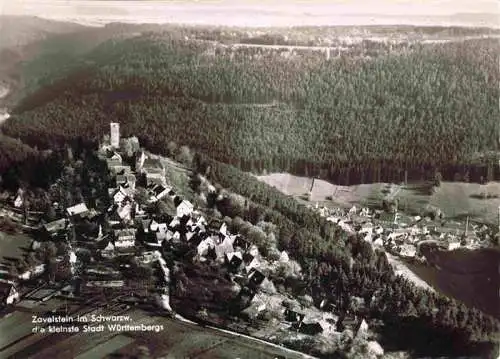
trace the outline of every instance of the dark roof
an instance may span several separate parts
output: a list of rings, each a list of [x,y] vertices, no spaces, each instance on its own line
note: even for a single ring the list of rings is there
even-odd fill
[[[251,262],[254,258],[255,257],[251,254],[247,252],[246,251],[243,255],[243,261],[247,264]],[[233,246],[234,248],[234,244],[233,242]]]
[[[182,202],[183,201],[181,197],[179,196],[175,196],[173,200],[174,200],[174,204],[176,207],[180,205]]]
[[[286,309],[285,312],[285,319],[290,322],[302,322],[305,316],[304,314],[291,309]]]
[[[323,332],[323,328],[320,323],[316,322],[312,322],[314,323],[301,323],[300,327],[299,328],[300,332],[311,335],[319,334],[319,333]]]
[[[228,264],[233,267],[237,267],[240,266],[243,261],[242,260],[242,259],[235,255],[234,254],[230,260],[228,260]],[[225,254],[226,258],[228,258],[228,254],[227,253]]]
[[[244,239],[243,237],[238,235],[235,239],[233,243],[233,246],[236,247],[241,247],[245,249],[247,249],[249,246],[249,242]]]
[[[253,267],[249,274],[248,278],[252,283],[256,285],[260,285],[264,280],[265,279],[265,275],[256,269],[254,268]]]
[[[161,193],[166,190],[166,188],[160,185],[158,185],[153,188],[153,193],[154,191],[155,195],[159,195]]]
[[[10,293],[11,289],[14,285],[12,283],[0,282],[0,298],[4,298],[7,297]]]

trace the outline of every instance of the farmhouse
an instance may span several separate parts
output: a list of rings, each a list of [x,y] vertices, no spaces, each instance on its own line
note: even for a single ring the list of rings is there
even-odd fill
[[[44,229],[46,235],[50,237],[55,237],[66,230],[68,225],[68,221],[64,218],[51,222],[47,223],[43,225],[43,231]]]
[[[135,244],[135,229],[123,229],[119,230],[115,230],[114,234],[115,238],[114,246],[117,248],[126,248],[133,247]]]
[[[189,216],[193,211],[194,210],[194,206],[188,201],[187,200],[183,200],[178,206],[177,204],[177,217],[181,218],[185,216]]]
[[[161,199],[167,196],[170,190],[171,189],[162,185],[157,185],[153,188],[152,193],[152,195],[150,201],[153,202],[159,201]]]
[[[229,268],[235,269],[239,267],[243,262],[243,255],[238,251],[239,252],[234,252],[226,253],[225,257],[226,261],[226,263],[231,267]]]
[[[119,188],[117,189],[111,189],[109,190],[110,194],[110,197],[112,197],[115,204],[120,204],[127,198],[129,198],[133,196],[133,191],[132,191],[128,188],[122,187],[124,186],[119,186]]]
[[[105,258],[110,258],[114,257],[114,252],[115,248],[113,244],[110,242],[108,242],[107,246],[101,251],[101,255]]]
[[[89,210],[85,203],[81,203],[74,206],[66,208],[67,215],[70,217],[78,217],[82,218],[88,214]]]
[[[15,199],[14,203],[14,207],[19,208],[22,206],[23,202],[22,194],[21,196],[19,193]]]

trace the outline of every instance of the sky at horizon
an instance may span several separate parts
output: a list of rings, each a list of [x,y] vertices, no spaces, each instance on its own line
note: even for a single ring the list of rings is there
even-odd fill
[[[9,15],[32,15],[50,19],[92,23],[97,24],[115,21],[132,22],[171,22],[237,26],[277,26],[300,25],[339,25],[365,23],[373,24],[404,23],[413,23],[435,25],[461,23],[468,26],[483,26],[500,27],[500,1],[496,0],[369,0],[289,1],[285,2],[276,0],[260,1],[241,0],[235,1],[224,0],[156,1],[53,0],[0,0],[0,14]]]

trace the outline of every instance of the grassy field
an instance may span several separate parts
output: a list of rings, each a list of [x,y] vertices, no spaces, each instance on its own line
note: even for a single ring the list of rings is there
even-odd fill
[[[476,197],[484,193],[492,195],[500,195],[500,183],[492,182],[486,185],[481,185],[473,183],[464,183],[442,182],[440,187],[432,194],[421,193],[417,185],[396,186],[394,198],[399,199],[400,206],[406,213],[420,213],[428,204],[441,209],[447,218],[463,218],[467,216],[474,220],[493,224],[497,223],[497,209],[500,204],[500,198],[481,199]],[[383,191],[391,185],[384,183],[365,184],[352,186],[338,186],[322,180],[315,180],[310,199],[313,203],[317,202],[321,205],[349,207],[353,205],[359,205],[371,207],[381,205],[383,199],[386,195]],[[310,178],[294,176],[286,173],[278,173],[257,177],[262,181],[276,188],[286,194],[294,196],[300,196],[309,191],[312,182]],[[332,196],[332,200],[326,200],[328,196]]]

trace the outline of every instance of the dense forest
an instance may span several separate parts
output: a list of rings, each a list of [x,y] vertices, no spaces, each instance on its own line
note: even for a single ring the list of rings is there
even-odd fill
[[[217,207],[223,215],[231,217],[234,231],[238,229],[239,218],[255,224],[263,220],[275,224],[278,230],[279,249],[288,251],[291,257],[298,261],[307,275],[305,283],[292,285],[296,295],[310,294],[317,304],[326,299],[333,303],[341,318],[349,312],[375,319],[381,319],[385,324],[380,328],[381,340],[386,350],[406,350],[419,357],[456,355],[465,356],[493,357],[498,341],[499,322],[494,318],[454,300],[433,292],[420,289],[401,276],[396,276],[383,252],[373,251],[372,247],[360,237],[349,236],[339,228],[284,194],[232,166],[215,161],[198,154],[195,158],[195,167],[198,172],[205,174],[220,187],[227,188],[247,198],[247,202],[243,205],[236,199],[227,197],[217,203]],[[355,296],[364,299],[368,307],[358,312],[351,299]],[[274,278],[275,283],[280,284],[279,278]],[[258,248],[265,249],[265,243]]]
[[[85,196],[96,199],[106,187],[105,179],[97,186],[100,169],[78,160],[83,149],[109,132],[109,121],[120,122],[123,135],[137,135],[143,145],[152,151],[168,154],[171,142],[191,147],[197,154],[193,162],[196,171],[207,175],[211,181],[245,197],[244,204],[226,197],[215,203],[221,214],[232,218],[232,227],[238,227],[239,218],[255,224],[263,220],[276,224],[280,250],[287,250],[308,275],[295,294],[310,294],[317,302],[328,298],[342,315],[356,310],[350,298],[356,296],[364,299],[368,308],[360,315],[383,320],[381,344],[388,350],[408,350],[419,356],[452,355],[490,357],[498,340],[499,324],[497,320],[454,300],[418,288],[393,272],[384,254],[375,251],[362,239],[348,235],[299,203],[242,171],[287,171],[301,175],[316,176],[347,184],[375,181],[401,181],[406,170],[410,179],[430,178],[438,170],[444,179],[476,181],[498,179],[499,93],[498,45],[494,39],[414,47],[412,51],[366,59],[345,57],[328,61],[319,56],[284,56],[279,52],[264,52],[253,49],[215,51],[209,43],[184,41],[181,36],[151,34],[132,39],[107,41],[82,58],[64,66],[64,79],[50,71],[31,79],[32,93],[22,101],[2,128],[0,140],[0,170],[4,188],[14,190],[24,181],[33,187],[46,188],[62,174],[70,180],[53,195],[62,203],[71,203]],[[73,166],[63,166],[65,157],[75,158]],[[79,150],[66,152],[68,144]],[[35,63],[28,68],[38,71]],[[60,147],[59,151],[43,151]],[[85,182],[93,183],[94,191]]]
[[[46,85],[24,99],[14,111],[12,118],[3,126],[3,133],[40,148],[50,148],[82,134],[91,139],[100,137],[108,128],[110,120],[121,122],[124,134],[135,134],[152,149],[163,152],[171,139],[246,171],[287,171],[301,175],[316,176],[346,184],[403,180],[406,172],[410,181],[431,178],[439,170],[444,180],[482,181],[500,178],[498,166],[499,116],[498,99],[500,94],[497,44],[495,40],[475,40],[452,43],[416,46],[413,50],[369,59],[347,56],[328,61],[322,56],[315,55],[284,57],[278,52],[244,49],[232,51],[215,49],[207,42],[190,42],[173,35],[152,33],[137,38],[108,41],[97,47],[78,62],[64,79],[40,78],[38,82]]]

